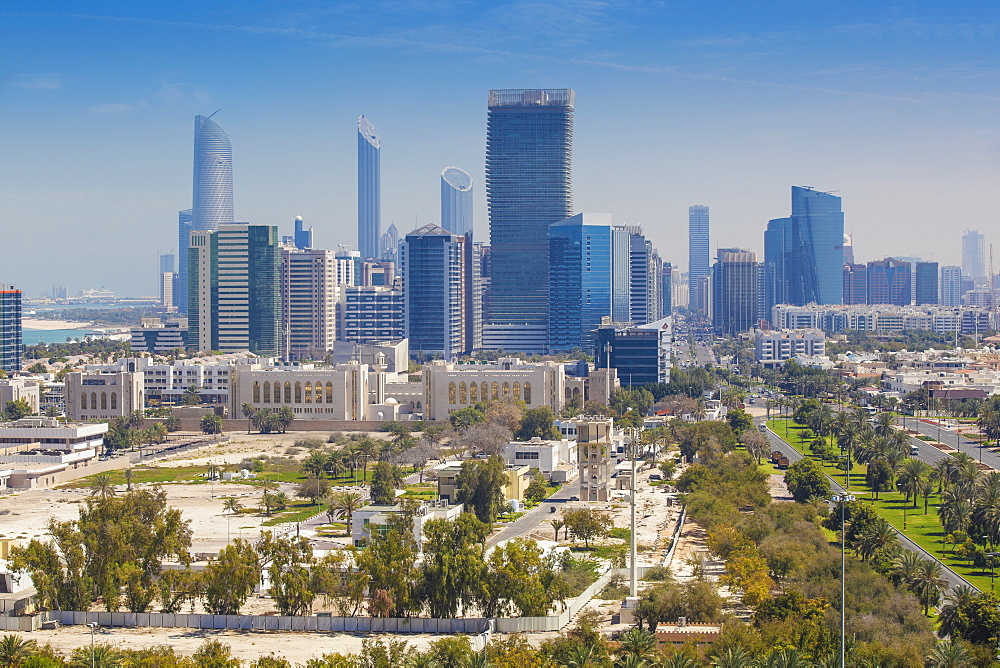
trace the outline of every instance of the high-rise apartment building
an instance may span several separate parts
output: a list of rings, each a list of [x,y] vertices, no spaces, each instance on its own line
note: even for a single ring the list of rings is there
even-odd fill
[[[661,312],[663,316],[670,316],[672,312],[673,300],[673,269],[672,264],[668,262],[662,263],[661,286]]]
[[[918,305],[939,304],[939,266],[937,262],[917,262],[914,269],[915,273],[914,303]]]
[[[845,233],[844,236],[844,264],[855,264],[853,242],[853,236]]]
[[[211,118],[198,115],[195,119],[193,197],[192,208],[192,229],[201,230],[216,230],[219,225],[234,223],[233,194],[232,152],[230,141],[225,132]]]
[[[189,255],[188,251],[191,233],[193,229],[193,214],[192,209],[186,209],[178,212],[178,245],[177,268],[177,278],[174,286],[175,302],[179,312],[186,313],[188,309],[187,297],[188,291],[188,261]]]
[[[879,304],[910,305],[912,300],[911,285],[911,263],[894,258],[887,258],[883,260],[869,262],[867,266],[868,294],[868,304]]]
[[[393,262],[397,261],[397,256],[399,240],[399,235],[397,227],[392,222],[380,238],[380,253],[379,258],[384,261]]]
[[[630,235],[630,292],[628,321],[635,325],[642,325],[658,320],[664,315],[662,309],[662,283],[663,264],[661,258],[650,242],[642,233],[641,228]]]
[[[571,168],[572,136],[575,93],[568,89],[529,90],[490,90],[488,104],[486,168],[486,183],[491,235],[491,265],[488,321],[496,324],[522,326],[536,332],[543,332],[548,321],[548,227],[569,217],[572,213]],[[534,344],[535,349],[545,349],[544,333]]]
[[[337,282],[337,264],[334,252],[329,250],[288,248],[282,248],[281,257],[282,334],[281,348],[283,359],[295,361],[306,359],[322,359],[327,352],[333,349],[337,331],[337,308],[340,297],[340,287]]]
[[[341,301],[338,311],[338,340],[359,343],[371,343],[379,341],[405,339],[404,291],[388,287],[366,286],[344,286],[341,291]]]
[[[0,368],[9,374],[21,370],[23,346],[22,333],[22,292],[13,285],[0,283]]]
[[[363,259],[370,259],[379,257],[379,241],[381,230],[380,216],[381,212],[380,179],[380,140],[372,123],[362,115],[358,119],[357,131],[358,157],[358,249]]]
[[[704,205],[689,206],[689,293],[688,308],[706,313],[708,309],[707,299],[708,291],[709,261],[709,246],[710,224],[709,207]]]
[[[804,187],[792,186],[792,215],[787,218],[770,220],[765,235],[765,303],[768,309],[779,302],[800,305],[809,303],[826,304],[841,304],[843,299],[844,223],[840,197]]]
[[[578,347],[587,350],[593,347],[597,328],[605,317],[613,316],[613,308],[616,265],[619,274],[628,277],[628,232],[612,224],[611,214],[599,213],[581,213],[549,226],[549,314],[548,345],[550,351],[568,351]],[[622,248],[615,260],[616,245]],[[614,243],[622,238],[625,243]]]
[[[276,226],[235,224],[221,225],[214,231],[195,230],[191,234],[188,263],[189,267],[189,347],[198,350],[216,350],[224,352],[248,351],[262,356],[277,357],[280,351],[281,311],[280,269],[281,259]]]
[[[425,358],[440,358],[449,361],[466,351],[465,341],[466,309],[471,303],[464,264],[467,258],[465,247],[467,237],[454,234],[434,224],[427,224],[407,235],[400,247],[400,271],[404,285],[405,329],[411,351]]]
[[[711,270],[711,320],[716,331],[730,335],[734,335],[753,328],[760,316],[759,290],[760,278],[759,262],[755,252],[738,248],[718,250],[716,262]]]
[[[942,266],[940,269],[940,303],[942,306],[957,307],[962,305],[962,268],[957,266]]]
[[[335,253],[337,279],[337,283],[343,285],[356,285],[360,284],[361,266],[360,252],[358,251],[340,247]]]
[[[986,273],[985,264],[984,236],[976,230],[966,230],[962,237],[962,272],[978,286],[984,285]]]
[[[866,264],[845,264],[843,268],[843,304],[868,304],[868,277]]]
[[[473,185],[471,176],[464,170],[451,166],[445,168],[441,174],[441,227],[450,232],[462,236],[474,233],[473,216]]]

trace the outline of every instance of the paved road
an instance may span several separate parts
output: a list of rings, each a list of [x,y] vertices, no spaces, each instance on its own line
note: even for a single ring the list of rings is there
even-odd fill
[[[968,455],[995,469],[1000,470],[1000,454],[993,452],[987,448],[958,435],[957,429],[951,428],[940,428],[935,424],[930,424],[919,418],[913,418],[907,417],[906,422],[907,427],[918,431],[923,434],[934,438],[944,444]]]
[[[906,549],[919,554],[926,559],[937,561],[942,567],[943,575],[952,589],[962,585],[969,585],[971,584],[934,556],[896,529],[897,536],[902,546]],[[803,455],[781,439],[773,432],[768,429],[765,434],[769,441],[773,450],[782,451],[792,464],[802,459]],[[837,495],[845,492],[844,488],[834,479],[830,477],[832,492]],[[938,459],[949,456],[933,447],[922,444],[927,448],[934,451],[939,455]],[[912,439],[920,443],[919,439]],[[921,452],[921,459],[923,459],[923,452]]]
[[[551,508],[558,508],[569,501],[570,497],[579,495],[579,480],[575,480],[564,485],[561,489],[517,520],[487,540],[487,549],[491,548],[501,542],[515,538],[526,536],[540,524],[552,516]]]

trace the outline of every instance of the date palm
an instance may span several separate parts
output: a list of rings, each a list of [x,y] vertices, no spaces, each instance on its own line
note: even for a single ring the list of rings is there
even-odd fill
[[[0,637],[0,667],[5,668],[13,668],[20,666],[32,656],[36,647],[36,641],[32,640],[24,640],[12,634]]]
[[[233,497],[228,497],[223,500],[223,512],[229,512],[233,514],[237,514],[242,508],[242,504],[237,498]]]
[[[965,646],[961,644],[953,637],[947,640],[939,641],[927,657],[925,665],[931,668],[963,668],[967,666],[973,665],[973,657],[971,653]]]
[[[104,498],[116,495],[116,488],[111,474],[107,473],[100,473],[95,475],[90,486],[91,494]]]
[[[943,577],[940,562],[929,560],[922,560],[909,585],[910,589],[914,592],[924,607],[924,614],[927,615],[931,606],[936,604],[940,601],[942,593],[948,588],[948,581]]]
[[[857,551],[864,561],[869,561],[881,551],[891,547],[897,543],[897,537],[895,531],[888,523],[883,520],[879,520],[859,537]]]

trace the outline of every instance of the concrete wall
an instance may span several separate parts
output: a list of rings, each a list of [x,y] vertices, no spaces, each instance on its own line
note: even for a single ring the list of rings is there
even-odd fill
[[[384,427],[385,422],[376,421],[348,420],[316,420],[296,419],[288,430],[293,432],[308,431],[377,431]],[[224,419],[223,424],[223,432],[247,432],[248,420],[244,418],[238,419]],[[200,431],[200,419],[196,420],[181,419],[182,431]],[[151,423],[158,420],[147,420],[146,422]],[[432,421],[424,424],[434,424]]]

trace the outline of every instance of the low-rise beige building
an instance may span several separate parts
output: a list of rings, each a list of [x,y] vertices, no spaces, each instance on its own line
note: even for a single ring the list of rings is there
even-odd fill
[[[66,374],[65,385],[66,413],[69,419],[82,421],[99,420],[104,421],[127,415],[137,410],[141,411],[145,409],[144,376],[142,371],[128,372],[96,372],[74,372]]]
[[[39,412],[41,389],[42,381],[22,378],[14,378],[10,379],[0,379],[0,410],[5,409],[8,402],[23,400],[27,403],[33,413]]]
[[[515,358],[500,358],[496,363],[474,364],[456,364],[437,360],[423,367],[424,393],[424,420],[445,420],[454,411],[486,401],[498,401],[502,400],[523,401],[529,409],[548,405],[557,414],[565,403],[565,374],[563,365],[555,362],[528,363]]]
[[[368,366],[352,361],[334,366],[298,365],[238,364],[233,367],[230,388],[230,415],[240,415],[245,403],[256,409],[269,409],[277,411],[287,406],[291,408],[298,420],[363,420],[367,418],[369,403],[383,403],[379,396],[370,402],[369,393],[370,374]]]
[[[462,462],[449,461],[435,467],[438,483],[438,493],[439,499],[452,503],[457,503],[458,480],[462,469]],[[504,489],[505,499],[523,501],[525,493],[531,481],[531,467],[521,464],[506,465],[507,477],[507,482]]]

